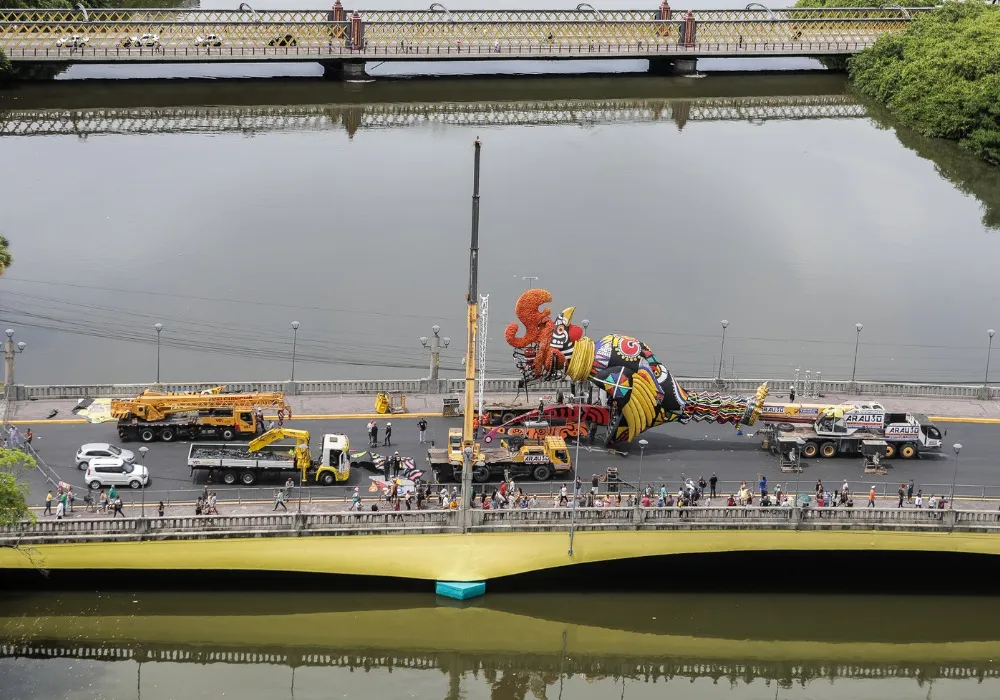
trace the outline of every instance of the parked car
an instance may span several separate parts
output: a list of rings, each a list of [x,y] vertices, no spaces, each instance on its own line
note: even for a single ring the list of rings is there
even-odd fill
[[[90,462],[93,458],[119,458],[127,462],[134,462],[135,454],[130,450],[124,449],[108,443],[89,443],[81,446],[76,455],[76,462],[78,469],[85,470]]]
[[[221,47],[223,42],[221,36],[214,34],[209,34],[206,36],[198,36],[195,41],[195,46],[200,47]]]
[[[274,47],[293,47],[297,46],[297,39],[291,34],[283,35],[285,36],[272,38],[268,43],[269,46]]]
[[[133,489],[138,489],[149,484],[148,471],[144,466],[125,461],[116,457],[107,458],[95,458],[90,461],[85,474],[85,481],[90,489],[96,490],[109,486],[127,486]]]
[[[81,35],[75,34],[73,35],[61,37],[55,41],[56,48],[61,48],[65,47],[72,48],[82,48],[89,43],[89,37]]]
[[[132,36],[125,39],[121,42],[121,46],[125,48],[159,47],[160,43],[158,35],[154,34],[144,34],[140,36]]]

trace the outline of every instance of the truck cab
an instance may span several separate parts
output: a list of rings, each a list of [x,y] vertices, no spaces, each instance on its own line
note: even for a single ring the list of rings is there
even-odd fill
[[[336,481],[345,481],[349,479],[350,473],[350,445],[348,437],[342,434],[324,434],[319,461],[314,465],[315,479],[318,483],[328,485]]]

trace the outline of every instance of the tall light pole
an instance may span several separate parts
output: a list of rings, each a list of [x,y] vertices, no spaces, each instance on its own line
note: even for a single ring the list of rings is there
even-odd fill
[[[440,333],[441,327],[435,324],[432,328],[433,337],[429,339],[426,336],[419,339],[423,347],[430,349],[430,366],[428,380],[437,380],[439,377],[440,355],[441,347],[447,348],[452,340],[448,337],[441,338]]]
[[[528,282],[528,289],[532,289],[534,282],[539,280],[539,276],[523,276],[520,278],[524,281]]]
[[[717,377],[717,381],[721,382],[724,348],[726,330],[729,324],[728,320],[721,320],[722,332],[720,354],[719,371]]]
[[[640,447],[640,456],[639,479],[639,483],[640,499],[642,492],[642,475],[643,463],[644,451],[647,445],[648,445],[648,441],[644,439],[640,439],[638,443]]]
[[[986,398],[989,399],[988,390],[988,375],[990,362],[992,339],[996,332],[993,328],[987,330],[989,341],[985,375],[984,380],[984,389],[986,393]]]
[[[949,498],[949,508],[953,509],[953,505],[956,485],[959,455],[963,446],[959,443],[955,443],[953,446],[955,453],[955,463],[951,488],[951,494]]]
[[[579,426],[582,418],[582,405],[584,398],[583,396],[575,396],[574,399],[577,404],[577,429],[576,444],[573,471],[573,490],[574,494],[572,507],[571,520],[571,527],[569,535],[569,548],[568,553],[572,558],[574,549],[575,521],[576,511],[579,499],[576,495],[576,486],[578,475],[581,435],[579,430]]]
[[[153,327],[156,333],[157,343],[157,360],[156,379],[156,383],[159,384],[160,382],[160,334],[163,328],[163,323],[156,323]]]
[[[863,323],[855,323],[856,333],[856,344],[854,356],[854,362],[852,372],[852,387],[855,383],[857,361],[860,337],[860,334],[863,329]]]
[[[144,468],[146,467],[146,458],[149,448],[145,446],[142,446],[139,448],[141,463]],[[144,510],[145,488],[145,484],[141,484],[141,513],[143,518],[145,517]]]
[[[294,383],[297,343],[297,332],[301,324],[297,320],[293,320],[290,324],[293,330],[293,342],[291,370],[291,376],[290,381]]]
[[[6,338],[4,342],[5,376],[5,386],[9,387],[13,385],[15,380],[14,371],[14,361],[15,355],[23,352],[26,346],[25,342],[19,342],[15,344],[13,340],[14,333],[13,329],[8,328],[5,332]]]

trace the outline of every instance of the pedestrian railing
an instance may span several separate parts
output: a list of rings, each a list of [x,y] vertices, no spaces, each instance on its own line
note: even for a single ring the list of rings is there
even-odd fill
[[[599,530],[787,529],[804,530],[847,529],[865,530],[964,531],[1000,533],[1000,514],[990,511],[864,508],[821,509],[817,508],[700,507],[682,508],[560,508],[474,510],[468,514],[468,529],[475,532]],[[91,518],[75,520],[24,522],[0,528],[0,545],[124,539],[199,539],[207,537],[232,538],[264,536],[301,536],[332,533],[353,534],[460,532],[465,512],[440,510],[402,511],[384,510],[330,513],[289,513],[219,516],[187,516],[140,518]]]
[[[283,392],[293,395],[372,395],[382,392],[396,391],[412,394],[461,394],[464,390],[464,379],[416,380],[350,380],[226,382],[194,382],[162,384],[157,387],[169,392],[203,391],[224,383],[229,391],[247,392]],[[800,393],[800,400],[808,401],[810,396],[839,395],[856,395],[870,398],[899,397],[990,399],[1000,398],[1000,387],[977,385],[868,381],[814,380]],[[19,400],[98,397],[119,398],[134,396],[155,385],[143,383],[123,384],[13,385],[11,399]],[[705,391],[725,391],[731,393],[752,393],[766,380],[773,396],[785,395],[796,382],[785,379],[740,379],[680,378],[678,382],[688,390]],[[513,394],[518,391],[520,378],[487,378],[483,384],[483,391],[490,394]],[[531,390],[534,394],[570,390],[567,382],[546,382],[532,385]]]

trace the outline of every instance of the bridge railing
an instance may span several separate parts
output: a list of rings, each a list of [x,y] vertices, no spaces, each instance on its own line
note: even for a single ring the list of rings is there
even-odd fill
[[[834,509],[737,507],[635,508],[576,508],[474,510],[469,514],[471,532],[567,531],[574,526],[579,530],[787,529],[804,530],[830,529],[1000,532],[1000,514],[995,512],[948,510],[842,508]],[[463,515],[460,511],[428,510],[424,511],[368,511],[312,514],[298,513],[222,516],[189,516],[154,518],[98,518],[75,520],[24,522],[0,528],[0,545],[102,540],[240,538],[263,536],[301,536],[313,534],[358,534],[459,532]]]
[[[19,385],[13,388],[18,400],[81,398],[121,398],[134,396],[149,388],[156,386],[170,392],[202,391],[225,383],[230,392],[284,392],[291,395],[357,395],[396,391],[412,394],[461,394],[464,390],[464,379],[372,380],[325,380],[290,382],[286,381],[186,382],[156,385],[148,383],[108,384]],[[904,397],[983,399],[1000,399],[1000,387],[991,386],[985,391],[983,385],[868,381],[823,380],[815,383],[814,391],[819,395],[854,395],[873,398]],[[725,380],[722,385],[714,378],[678,378],[679,383],[689,391],[721,391],[731,393],[753,393],[762,382],[767,381],[772,396],[786,395],[794,381],[782,379],[755,379]],[[485,381],[483,391],[490,394],[515,394],[520,379],[512,378],[490,378]],[[536,394],[570,389],[567,382],[546,382],[531,385],[531,393]],[[804,391],[800,391],[799,400],[809,401]]]

